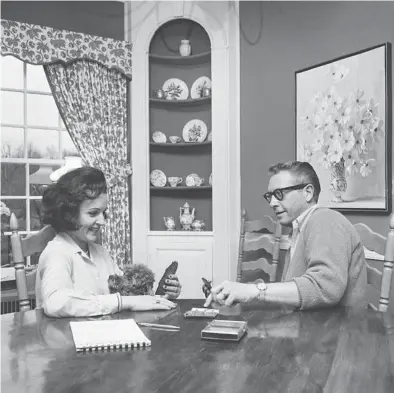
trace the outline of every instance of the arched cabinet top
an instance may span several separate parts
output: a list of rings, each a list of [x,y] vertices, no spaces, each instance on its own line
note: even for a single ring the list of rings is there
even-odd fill
[[[211,5],[209,12],[204,10],[204,8],[194,2],[186,2],[162,3],[158,2],[153,10],[149,4],[142,6],[130,15],[133,21],[132,25],[137,27],[132,31],[133,53],[144,53],[148,54],[151,41],[156,32],[165,24],[175,19],[189,19],[199,24],[204,28],[208,35],[211,43],[211,50],[222,50],[228,48],[228,42],[225,28],[213,14]],[[219,15],[224,12],[230,12],[227,2],[217,2],[217,14]]]

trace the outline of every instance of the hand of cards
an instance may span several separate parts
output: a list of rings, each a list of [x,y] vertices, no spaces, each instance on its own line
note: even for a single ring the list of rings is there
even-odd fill
[[[155,295],[161,295],[161,296],[165,295],[165,291],[164,289],[165,281],[170,278],[168,277],[171,275],[175,275],[176,272],[178,267],[178,263],[177,261],[173,261],[166,269],[160,281],[159,281],[157,289]]]
[[[202,278],[203,283],[202,290],[206,298],[208,297],[210,293],[212,288],[211,281],[208,280],[204,278]]]

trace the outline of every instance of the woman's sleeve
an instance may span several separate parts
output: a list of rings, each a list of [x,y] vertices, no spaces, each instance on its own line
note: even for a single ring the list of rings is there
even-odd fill
[[[41,291],[43,302],[42,306],[46,315],[53,317],[73,317],[92,316],[109,314],[118,311],[119,302],[118,301],[118,294],[94,295],[87,291],[83,291],[75,290],[72,279],[72,273],[71,262],[68,256],[60,254],[56,254],[56,259],[47,255],[42,254],[40,260],[42,267],[39,273],[41,276]]]

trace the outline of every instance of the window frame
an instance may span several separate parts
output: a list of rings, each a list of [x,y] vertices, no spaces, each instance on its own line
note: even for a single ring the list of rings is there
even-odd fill
[[[4,128],[11,128],[23,129],[24,143],[23,150],[24,158],[14,157],[0,157],[1,163],[8,164],[19,164],[24,165],[25,181],[25,195],[4,195],[0,194],[0,201],[4,201],[5,203],[9,200],[16,200],[24,202],[26,210],[26,229],[18,231],[21,235],[26,235],[38,232],[38,230],[31,230],[31,201],[37,200],[41,201],[43,196],[34,196],[30,195],[30,187],[29,178],[31,165],[54,166],[60,166],[64,165],[65,161],[62,148],[63,144],[62,132],[68,132],[64,125],[59,111],[57,111],[58,119],[56,126],[42,126],[28,124],[27,114],[28,108],[27,104],[28,98],[28,94],[33,94],[53,97],[52,91],[46,91],[32,90],[27,88],[28,76],[28,64],[22,61],[23,65],[23,88],[17,88],[3,87],[2,82],[0,88],[0,93],[7,92],[15,92],[23,94],[23,124],[14,124],[4,123],[0,118],[0,124],[1,130]],[[28,158],[28,130],[46,130],[58,133],[58,146],[59,158]],[[2,236],[8,237],[13,233],[8,230],[1,233]],[[27,258],[27,266],[30,266],[30,258]],[[3,265],[2,263],[1,267],[9,265],[9,260]],[[41,65],[30,65],[36,67],[44,67]],[[4,74],[2,69],[2,79]]]

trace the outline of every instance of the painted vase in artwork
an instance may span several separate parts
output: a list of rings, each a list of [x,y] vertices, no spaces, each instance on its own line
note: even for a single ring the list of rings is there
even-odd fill
[[[345,168],[343,158],[341,161],[332,165],[331,177],[330,188],[331,193],[332,191],[333,197],[332,202],[344,202],[342,195],[346,192],[347,188],[347,184],[345,172]]]

